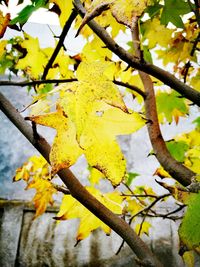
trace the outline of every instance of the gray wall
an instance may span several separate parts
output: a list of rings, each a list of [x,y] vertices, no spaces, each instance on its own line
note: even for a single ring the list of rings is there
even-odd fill
[[[102,231],[98,230],[94,231],[89,237],[82,241],[75,247],[76,242],[75,238],[78,224],[78,220],[63,221],[59,223],[52,219],[57,212],[57,208],[49,208],[46,213],[33,221],[34,210],[30,203],[17,201],[1,201],[0,204],[0,266],[5,267],[12,267],[16,266],[23,267],[42,267],[46,266],[53,267],[107,267],[130,267],[137,266],[134,260],[134,256],[130,248],[125,245],[119,254],[115,255],[121,243],[121,239],[116,233],[112,232],[111,236],[107,236]],[[160,259],[166,267],[184,267],[183,262],[177,252],[178,248],[177,227],[174,222],[157,218],[149,221],[153,224],[149,237],[143,236],[147,243]],[[196,266],[199,266],[200,262],[196,261]]]

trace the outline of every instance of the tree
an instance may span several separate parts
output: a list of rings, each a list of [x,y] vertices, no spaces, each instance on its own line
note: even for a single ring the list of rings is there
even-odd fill
[[[139,236],[143,232],[148,231],[149,224],[144,220],[149,216],[159,216],[173,220],[181,219],[173,214],[188,206],[179,229],[181,243],[180,250],[181,255],[193,258],[193,251],[199,252],[200,238],[200,228],[199,207],[200,199],[199,190],[200,120],[198,116],[194,122],[195,128],[190,132],[177,136],[172,140],[164,140],[160,128],[160,124],[179,122],[179,118],[189,116],[192,105],[200,107],[199,79],[200,73],[198,67],[199,54],[200,18],[198,1],[150,0],[143,1],[129,0],[98,0],[90,1],[32,0],[14,19],[10,20],[10,14],[1,14],[1,25],[0,32],[2,38],[7,27],[19,31],[23,31],[23,26],[33,12],[42,7],[58,14],[63,29],[54,48],[41,48],[37,39],[23,32],[23,36],[1,41],[1,74],[8,70],[15,75],[22,75],[26,80],[21,82],[1,81],[0,85],[23,86],[35,91],[30,116],[24,119],[4,96],[0,93],[0,108],[51,165],[51,170],[42,157],[33,157],[16,171],[15,181],[24,179],[30,188],[36,188],[34,200],[36,208],[36,217],[44,212],[48,203],[52,203],[54,194],[58,191],[62,191],[64,195],[60,210],[56,219],[61,220],[79,217],[81,219],[77,237],[77,242],[88,236],[91,231],[99,227],[109,234],[110,228],[117,232],[132,249],[142,266],[162,266]],[[175,182],[173,186],[161,181],[157,181],[161,186],[167,189],[169,193],[162,195],[156,195],[152,188],[131,188],[131,183],[137,174],[127,173],[125,159],[116,140],[116,135],[129,134],[147,126],[152,147],[151,156],[155,156],[162,166],[154,173],[162,178],[171,177]],[[78,55],[70,56],[63,43],[71,26],[77,30],[76,36],[81,34],[87,42]],[[68,168],[75,163],[82,153],[86,158],[89,166],[90,186],[85,188]],[[171,195],[180,206],[167,214],[159,214],[152,209],[159,200],[167,198]],[[52,147],[47,142],[37,131],[36,124],[55,128],[57,132]],[[136,102],[140,104],[139,112],[130,109],[125,105],[121,91],[122,87],[126,89],[126,94],[131,94]],[[113,192],[103,193],[95,188],[100,179],[107,179],[114,187]],[[130,36],[127,49],[120,46],[115,40],[119,33]],[[133,230],[130,225],[137,215],[143,215],[142,223]],[[65,186],[54,185],[52,179],[57,173]],[[121,182],[127,190],[121,192],[116,188]],[[50,96],[58,94],[56,102],[49,103]],[[167,70],[157,66],[158,59]],[[10,1],[1,1],[1,5],[8,5]],[[33,122],[31,126],[25,119]],[[18,0],[18,5],[24,2]],[[55,109],[50,112],[52,105]],[[88,225],[88,218],[92,223]]]

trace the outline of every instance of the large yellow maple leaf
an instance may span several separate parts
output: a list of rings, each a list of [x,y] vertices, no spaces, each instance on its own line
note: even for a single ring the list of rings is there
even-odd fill
[[[50,155],[50,159],[52,166],[52,173],[54,174],[63,168],[70,167],[82,153],[86,156],[88,163],[99,170],[111,181],[114,186],[118,185],[122,180],[126,172],[126,162],[119,146],[116,140],[117,135],[133,133],[144,125],[144,120],[136,113],[128,111],[123,101],[122,97],[117,88],[104,74],[106,68],[103,62],[94,62],[89,64],[84,62],[79,65],[77,72],[78,81],[61,87],[60,92],[60,99],[58,100],[57,111],[53,113],[30,117],[29,119],[39,124],[55,128],[57,132]]]

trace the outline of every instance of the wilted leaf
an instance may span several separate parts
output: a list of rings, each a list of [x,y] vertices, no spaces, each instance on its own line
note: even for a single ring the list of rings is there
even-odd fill
[[[47,161],[41,156],[33,156],[29,158],[27,162],[24,163],[21,167],[17,168],[16,173],[13,179],[14,182],[16,182],[22,179],[27,182],[31,180],[31,178],[38,179],[36,178],[50,179],[49,168]]]
[[[6,30],[7,26],[9,23],[10,19],[10,15],[9,13],[4,16],[3,15],[2,11],[0,9],[0,38],[1,38],[3,37]]]
[[[33,199],[33,200],[36,210],[35,218],[41,215],[45,212],[46,209],[48,204],[53,204],[53,200],[52,195],[56,193],[57,191],[53,186],[50,181],[42,179],[43,178],[39,178],[31,181],[28,185],[26,189],[30,189],[32,188],[36,189],[36,193]]]

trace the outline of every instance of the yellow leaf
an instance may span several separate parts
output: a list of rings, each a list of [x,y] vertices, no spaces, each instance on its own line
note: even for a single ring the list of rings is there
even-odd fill
[[[105,58],[107,58],[111,59],[112,55],[112,52],[107,48],[105,48],[105,46],[103,42],[98,38],[95,36],[91,42],[88,41],[83,48],[81,54],[82,59],[89,62],[89,61],[92,62],[98,60],[105,60]]]
[[[82,62],[77,69],[77,73],[78,81],[59,87],[60,95],[58,102],[57,112],[39,116],[30,117],[29,119],[37,123],[47,126],[55,128],[57,132],[50,155],[50,159],[52,167],[52,175],[61,169],[72,165],[83,152],[90,166],[94,167],[100,171],[111,181],[114,186],[118,185],[122,180],[126,172],[126,163],[119,146],[116,141],[116,135],[129,134],[141,128],[144,124],[144,120],[136,113],[132,113],[128,111],[124,103],[121,95],[117,88],[107,76],[108,74],[113,72],[113,63],[94,61],[96,62]]]
[[[121,0],[103,0],[105,1],[99,0],[94,0],[91,5],[89,9],[89,13],[93,13],[94,9],[101,5],[105,4],[109,4],[110,9],[112,14],[118,22],[123,24],[131,28],[133,27],[134,23],[134,18],[139,17],[142,15],[147,6],[151,5],[154,2],[151,0],[141,0],[143,1],[135,0],[125,0],[127,1]]]
[[[134,18],[139,17],[142,15],[147,6],[151,5],[154,2],[151,0],[141,0],[143,1],[137,0],[125,0],[127,1],[121,0],[115,0],[111,6],[111,11],[113,15],[119,23],[125,24],[127,26],[131,28],[134,26]]]
[[[146,222],[142,223],[142,227],[141,229],[141,224],[137,224],[135,227],[135,231],[138,235],[140,232],[140,235],[144,234],[148,235],[149,234],[149,230],[151,226],[151,224],[150,223],[145,221]]]
[[[196,90],[200,91],[200,69],[195,76],[191,78],[190,85],[191,83],[191,87],[192,85]]]
[[[27,54],[23,58],[19,59],[18,63],[16,64],[16,68],[19,69],[25,70],[33,79],[38,79],[39,76],[43,73],[44,69],[44,67],[48,61],[48,60],[47,56],[43,53],[41,49],[40,50],[39,42],[38,38],[34,38],[29,35],[25,33],[24,34],[25,39],[21,42],[22,49],[23,48],[27,50]]]
[[[124,177],[126,170],[126,164],[122,153],[119,146],[116,141],[116,135],[127,134],[134,132],[143,126],[144,122],[137,113],[128,114],[117,108],[113,108],[109,105],[105,103],[95,102],[91,103],[91,107],[89,102],[85,102],[82,111],[81,108],[81,104],[74,102],[73,107],[73,112],[71,115],[69,109],[70,107],[68,102],[64,100],[66,113],[76,118],[75,122],[77,131],[78,141],[90,165],[98,169],[111,181],[114,186],[118,185]],[[78,110],[74,115],[74,109],[77,103]],[[85,103],[89,103],[84,110]],[[87,110],[90,106],[90,110]],[[85,115],[84,112],[88,112]]]
[[[154,20],[149,20],[144,22],[143,26],[144,30],[144,34],[143,37],[144,39],[148,39],[148,45],[149,49],[154,48],[156,45],[157,44],[164,47],[168,47],[170,40],[171,42],[172,34],[174,30],[166,28],[165,26],[160,24],[160,20],[157,18],[152,19]]]
[[[31,116],[46,113],[50,111],[50,107],[51,101],[46,99],[39,99],[35,104],[31,105],[31,109],[29,115]]]
[[[159,167],[159,169],[158,167],[153,175],[157,175],[162,178],[171,177],[167,171],[165,171],[163,167]]]
[[[187,166],[193,171],[198,174],[200,174],[200,147],[196,147],[198,148],[193,148],[189,150],[188,151],[186,154],[187,159],[185,163],[186,167]]]
[[[46,209],[48,204],[53,204],[53,200],[52,195],[56,193],[57,191],[53,186],[50,181],[45,180],[41,178],[37,178],[39,179],[32,180],[28,185],[26,189],[30,189],[32,188],[36,189],[36,193],[33,199],[33,200],[36,210],[35,218],[39,216],[44,213]]]
[[[137,201],[136,200],[131,198],[132,197],[126,197],[127,205],[128,203],[126,210],[127,208],[128,213],[129,211],[133,217],[134,215],[142,210],[143,210],[143,206]]]
[[[184,251],[183,257],[182,255],[185,264],[186,266],[187,267],[195,267],[195,262],[194,251],[186,251],[185,253]]]
[[[5,54],[6,50],[7,41],[5,40],[1,40],[0,43],[0,60],[4,54]]]
[[[22,166],[16,170],[16,174],[14,178],[13,179],[14,182],[18,181],[22,179],[27,182],[32,178],[42,178],[46,177],[48,180],[49,176],[49,170],[47,161],[41,156],[33,156],[29,158],[28,161],[23,164],[23,166]]]
[[[60,108],[58,105],[56,112],[43,115],[34,116],[29,118],[30,120],[35,122],[39,124],[54,128],[58,131],[55,138],[53,144],[50,154],[50,160],[52,167],[52,176],[56,174],[60,170],[64,168],[68,168],[70,166],[75,163],[78,158],[82,153],[82,151],[79,146],[76,140],[76,133],[75,128],[73,124]]]
[[[169,191],[175,199],[185,204],[187,204],[188,201],[191,195],[195,193],[192,193],[188,191],[183,187],[174,185],[173,186],[169,186],[169,185],[163,182],[159,182],[159,184]]]
[[[110,234],[110,228],[106,225],[99,219],[89,211],[81,204],[70,195],[65,195],[63,198],[62,203],[60,207],[60,210],[56,218],[56,219],[60,220],[64,220],[78,218],[80,219],[80,222],[77,234],[77,240],[79,241],[85,238],[94,230],[100,227],[103,231],[104,230],[106,234]],[[123,200],[119,192],[115,192],[103,194],[99,191],[96,189],[92,187],[87,187],[86,189],[96,198],[103,204],[112,211],[117,214],[121,214],[122,212],[122,202]]]
[[[59,8],[61,12],[60,16],[59,16],[61,28],[62,26],[63,28],[70,15],[72,11],[73,5],[73,1],[71,0],[50,0],[51,3],[55,3]]]
[[[27,169],[29,169],[28,164],[24,166],[16,169],[16,173],[14,177],[13,178],[13,182],[16,182],[22,179],[25,181],[28,181],[30,177],[30,171]]]
[[[92,185],[99,184],[100,178],[101,180],[104,176],[101,172],[94,168],[92,168],[90,167],[91,170],[90,171],[89,180]]]

